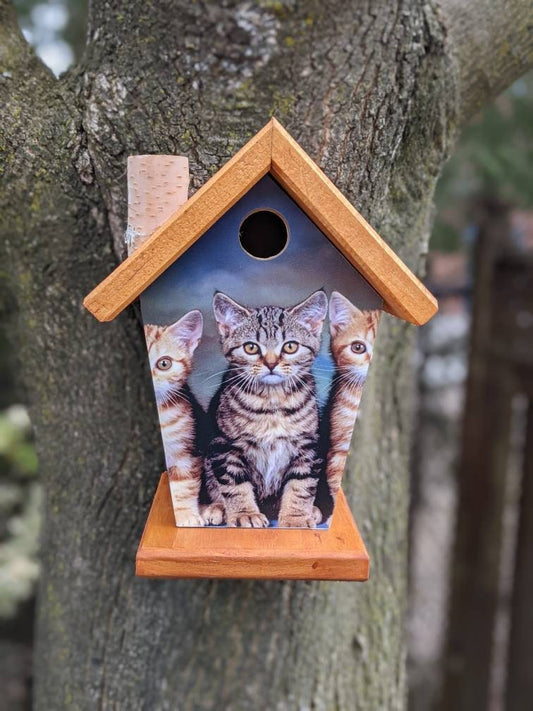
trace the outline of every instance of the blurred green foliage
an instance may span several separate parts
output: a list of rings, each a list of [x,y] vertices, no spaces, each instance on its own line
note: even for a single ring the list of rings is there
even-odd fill
[[[28,415],[24,407],[13,405],[0,415],[0,475],[6,470],[14,469],[19,476],[24,478],[35,475],[37,471],[37,460],[34,447],[28,436],[30,428],[30,423]]]
[[[515,83],[472,121],[463,133],[452,157],[445,167],[438,184],[436,193],[437,215],[431,242],[431,249],[450,251],[461,247],[463,226],[468,224],[472,205],[481,198],[496,198],[519,208],[533,208],[533,183],[531,176],[533,161],[533,72],[530,72]]]
[[[7,618],[14,615],[20,602],[32,596],[39,571],[37,556],[40,518],[41,487],[37,480],[37,459],[31,436],[31,425],[26,409],[20,405],[13,405],[0,413],[0,618]]]

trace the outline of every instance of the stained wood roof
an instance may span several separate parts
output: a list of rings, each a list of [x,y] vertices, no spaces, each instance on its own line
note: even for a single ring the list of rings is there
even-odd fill
[[[274,118],[140,246],[85,298],[84,305],[99,321],[111,321],[193,244],[264,175],[270,173],[310,218],[383,298],[385,310],[402,319],[421,326],[437,312],[437,301],[279,123]]]

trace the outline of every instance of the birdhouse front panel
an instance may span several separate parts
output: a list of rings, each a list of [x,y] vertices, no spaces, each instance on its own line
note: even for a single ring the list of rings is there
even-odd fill
[[[177,526],[214,526],[306,528],[328,527],[341,480],[372,354],[382,299],[269,174],[260,180],[173,264],[140,295],[150,367],[154,385],[175,517]]]

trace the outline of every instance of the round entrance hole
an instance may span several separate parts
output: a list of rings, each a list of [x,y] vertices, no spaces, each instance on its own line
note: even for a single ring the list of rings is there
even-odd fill
[[[273,211],[264,209],[253,212],[244,219],[239,228],[239,238],[242,248],[251,256],[258,259],[270,259],[279,255],[286,247],[288,240],[288,227],[282,217]]]

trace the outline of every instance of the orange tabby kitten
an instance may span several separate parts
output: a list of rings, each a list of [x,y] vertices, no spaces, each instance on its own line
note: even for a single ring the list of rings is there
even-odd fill
[[[373,311],[361,311],[342,295],[338,292],[332,292],[329,305],[330,333],[330,347],[335,366],[335,374],[330,393],[330,400],[327,407],[329,418],[329,446],[326,463],[326,475],[329,491],[333,501],[339,490],[346,460],[349,450],[353,428],[358,412],[362,391],[372,356],[374,340],[381,312],[377,310]]]
[[[181,526],[204,526],[204,521],[200,513],[199,500],[202,471],[202,458],[197,450],[196,437],[197,419],[204,414],[186,383],[191,370],[193,354],[202,338],[203,320],[201,311],[195,310],[186,314],[177,322],[165,327],[145,324],[145,335],[158,410],[176,525]]]

